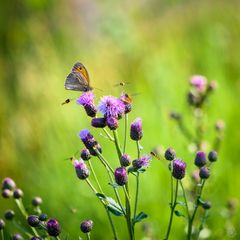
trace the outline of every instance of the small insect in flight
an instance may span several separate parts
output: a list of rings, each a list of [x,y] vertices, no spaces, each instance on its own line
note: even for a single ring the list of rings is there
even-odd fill
[[[153,151],[150,152],[151,155],[159,160],[161,160],[160,156],[159,156]]]
[[[115,84],[114,87],[120,86],[124,87],[123,86],[130,84],[130,82],[122,82]]]
[[[89,75],[87,70],[83,64],[79,62],[78,62],[76,63],[75,63],[71,71],[68,75],[65,81],[65,89],[68,90],[80,91],[85,92],[90,91],[93,89],[90,85],[90,80]]]
[[[69,103],[73,100],[75,99],[71,99],[69,98],[67,99],[63,102],[62,101],[61,105],[64,105]]]

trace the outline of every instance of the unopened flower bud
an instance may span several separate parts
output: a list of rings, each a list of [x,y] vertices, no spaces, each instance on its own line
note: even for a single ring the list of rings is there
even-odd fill
[[[96,128],[104,128],[106,125],[106,119],[104,118],[93,118],[91,122],[91,125]]]
[[[129,155],[127,154],[123,154],[120,160],[121,166],[126,167],[127,167],[131,164],[131,160]]]
[[[119,167],[115,170],[114,174],[115,176],[115,180],[118,185],[122,186],[126,184],[128,180],[128,176],[127,171],[124,167]]]
[[[110,128],[108,129],[115,130],[118,128],[118,119],[114,118],[115,117],[110,117],[108,118],[107,119],[107,126]]]
[[[8,189],[4,189],[3,191],[2,189],[2,197],[5,198],[10,198],[13,194],[13,192],[12,191]]]
[[[211,208],[211,202],[209,201],[207,201],[203,203],[202,206],[205,210],[207,210]]]
[[[196,153],[195,161],[194,164],[199,167],[200,167],[204,166],[207,162],[206,155],[204,152],[200,151]]]
[[[32,200],[32,205],[36,207],[41,205],[42,203],[42,198],[40,197],[34,197]]]
[[[173,164],[172,175],[173,177],[179,180],[183,178],[184,178],[185,175],[186,163],[178,159],[174,160],[173,159]]]
[[[40,221],[38,217],[39,216],[31,215],[29,216],[28,216],[27,220],[28,224],[32,227],[38,227],[40,223]]]
[[[88,161],[91,157],[91,155],[88,149],[83,149],[81,152],[80,157],[81,155],[81,157],[84,161]]]
[[[14,218],[15,214],[13,210],[6,210],[4,214],[6,220],[12,220]]]
[[[80,228],[83,233],[87,233],[91,231],[93,227],[93,221],[91,220],[86,220],[82,222],[80,226]]]
[[[52,236],[57,237],[61,232],[61,228],[57,220],[55,219],[49,219],[47,222],[47,231],[50,236]]]
[[[131,125],[130,134],[131,139],[137,141],[141,140],[141,139],[143,135],[142,126],[142,122],[141,118],[136,118],[132,123]]]
[[[208,168],[206,167],[202,167],[199,172],[199,175],[201,179],[208,179],[210,175],[210,172]]]
[[[13,193],[13,197],[16,199],[19,199],[23,197],[23,191],[20,189],[15,189]]]
[[[210,151],[208,155],[208,158],[210,162],[215,162],[217,160],[218,156],[217,152],[215,151]]]
[[[15,234],[12,236],[12,240],[23,240],[23,237],[19,234]]]
[[[140,159],[134,160],[132,163],[133,168],[135,169],[146,168],[148,167],[150,163],[151,157],[150,155],[143,155]]]
[[[3,230],[5,227],[5,223],[3,219],[0,219],[0,230]]]
[[[42,221],[46,221],[48,218],[49,217],[45,214],[41,214],[39,217],[39,220]]]
[[[165,152],[165,159],[170,161],[175,159],[176,157],[176,153],[174,149],[172,148],[168,148]]]
[[[15,189],[16,185],[14,181],[10,178],[8,178],[8,177],[4,179],[2,183],[2,190],[6,189],[13,190]]]
[[[88,178],[88,177],[90,173],[86,165],[83,160],[75,160],[74,163],[75,170],[77,175],[79,179],[84,180],[87,178]]]

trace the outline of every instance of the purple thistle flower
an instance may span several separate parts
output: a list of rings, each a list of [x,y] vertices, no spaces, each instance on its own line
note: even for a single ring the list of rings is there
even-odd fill
[[[142,127],[142,122],[141,118],[137,118],[132,122],[130,130],[130,136],[132,140],[138,141],[142,138],[143,134]]]
[[[150,155],[143,155],[141,158],[133,161],[132,164],[135,169],[139,169],[143,167],[146,168],[148,167],[150,163],[151,157]]]
[[[207,162],[206,155],[204,152],[200,151],[199,150],[196,154],[195,160],[194,164],[199,167],[203,167]]]
[[[104,118],[93,118],[91,122],[91,125],[96,128],[104,128],[106,125],[106,119]]]
[[[95,150],[99,151],[100,153],[102,152],[100,144],[96,141],[92,134],[90,133],[88,129],[85,129],[81,131],[79,135],[82,141],[88,150],[90,151],[91,155],[96,156],[97,154]]]
[[[210,151],[208,155],[208,158],[210,162],[214,162],[217,161],[218,156],[217,152],[213,150],[214,151]]]
[[[32,227],[38,227],[40,225],[40,221],[38,217],[39,216],[33,215],[29,215],[31,216],[28,216],[27,220],[28,224]]]
[[[83,233],[87,233],[91,231],[93,227],[93,221],[91,220],[85,220],[80,224],[80,228]]]
[[[10,178],[8,178],[8,177],[4,179],[2,183],[2,190],[6,189],[13,190],[15,189],[16,185],[14,181]]]
[[[120,99],[124,104],[125,105],[125,109],[124,113],[126,114],[130,112],[132,109],[132,99],[128,94],[124,93],[122,93]]]
[[[80,154],[81,158],[85,161],[88,161],[91,157],[91,155],[88,149],[83,149]]]
[[[207,81],[205,77],[200,75],[194,75],[196,76],[192,76],[190,82],[193,87],[198,91],[200,92],[204,92],[206,89]]]
[[[118,127],[118,119],[117,119],[113,117],[109,117],[108,119],[107,117],[107,126],[112,130],[116,130]]]
[[[185,175],[186,163],[178,159],[177,159],[173,161],[173,165],[172,174],[173,177],[179,180],[183,178],[184,178]]]
[[[118,167],[118,169],[117,167],[114,173],[115,179],[115,180],[118,185],[122,186],[126,184],[128,180],[128,176],[126,168],[122,167]]]
[[[94,106],[94,101],[95,97],[93,93],[94,92],[89,91],[88,92],[84,92],[77,100],[77,104],[79,104],[83,106],[88,116],[93,117],[97,116],[96,115],[97,109],[95,105]]]
[[[75,160],[74,163],[75,170],[77,175],[79,179],[84,180],[90,175],[90,173],[86,165],[83,160]]]
[[[210,172],[208,168],[206,167],[202,167],[199,172],[199,175],[201,179],[205,179],[209,178],[210,174]]]
[[[98,108],[100,112],[104,115],[104,117],[108,118],[113,117],[117,119],[121,118],[124,113],[125,109],[124,103],[119,99],[113,96],[105,96],[101,98]]]
[[[57,237],[61,232],[61,228],[58,221],[55,219],[49,219],[47,222],[47,231],[50,236],[52,236]]]
[[[130,165],[131,164],[131,160],[129,155],[127,154],[123,154],[120,160],[121,166],[126,167]]]

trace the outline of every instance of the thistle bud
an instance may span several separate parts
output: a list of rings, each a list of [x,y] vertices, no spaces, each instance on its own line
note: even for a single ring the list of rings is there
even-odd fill
[[[47,222],[47,231],[50,236],[57,237],[61,232],[61,228],[59,222],[55,219],[49,219]]]
[[[5,223],[3,219],[0,219],[0,230],[3,230],[5,227]]]
[[[8,177],[4,179],[2,183],[2,190],[6,189],[13,190],[15,189],[16,185],[14,181],[10,178],[8,178]]]
[[[83,160],[75,160],[74,163],[75,170],[77,175],[79,179],[84,180],[87,178],[88,178],[88,177],[90,173],[86,165]]]
[[[12,220],[14,218],[15,214],[13,210],[6,210],[4,214],[6,220]]]
[[[206,155],[204,152],[200,151],[196,153],[195,161],[194,164],[199,167],[203,167],[206,163],[207,162]]]
[[[127,170],[123,167],[118,167],[115,171],[114,176],[115,174],[115,180],[118,185],[122,186],[126,184],[128,180]]]
[[[210,162],[215,162],[217,160],[218,156],[217,152],[215,151],[210,151],[208,155],[208,158]]]
[[[107,119],[107,126],[110,128],[108,129],[115,130],[118,128],[118,119],[114,118],[115,117],[110,117],[108,118]]]
[[[185,175],[186,163],[178,159],[174,160],[173,159],[173,164],[172,175],[173,177],[179,180],[183,178],[184,178]]]
[[[127,154],[123,154],[120,160],[121,166],[126,167],[127,167],[131,164],[131,160],[129,155]]]
[[[202,206],[205,210],[209,210],[211,207],[211,202],[209,201],[207,201],[203,203]]]
[[[19,234],[15,234],[12,236],[12,240],[23,240],[23,237]]]
[[[176,157],[176,153],[174,149],[172,148],[168,148],[165,152],[165,159],[171,161],[175,159]]]
[[[206,167],[202,167],[199,172],[199,175],[201,179],[208,179],[210,175],[210,172],[208,168]]]
[[[83,149],[81,152],[80,157],[81,155],[81,157],[84,161],[88,161],[91,157],[91,155],[88,149]]]
[[[80,228],[83,233],[87,233],[91,231],[93,227],[93,221],[91,220],[86,220],[82,222],[80,226]]]
[[[46,221],[48,218],[49,217],[45,214],[41,214],[39,217],[39,220],[42,221]]]
[[[29,216],[28,216],[27,220],[28,224],[32,227],[38,227],[40,223],[40,221],[38,217],[39,216],[31,215]]]
[[[4,189],[3,191],[2,189],[2,197],[5,198],[10,198],[13,194],[13,192],[12,191],[8,189]]]
[[[15,189],[13,193],[13,197],[16,199],[19,199],[23,197],[23,191],[20,189]]]
[[[141,140],[141,139],[143,135],[142,126],[142,122],[141,118],[137,118],[132,122],[130,130],[130,136],[132,140],[137,141]]]
[[[106,125],[106,119],[104,118],[93,118],[91,122],[91,125],[96,128],[104,128]]]
[[[32,205],[36,207],[41,205],[42,203],[42,198],[40,197],[34,197],[32,200]]]

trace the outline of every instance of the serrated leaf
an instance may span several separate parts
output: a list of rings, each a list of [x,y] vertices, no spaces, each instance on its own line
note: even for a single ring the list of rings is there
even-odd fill
[[[114,214],[116,216],[123,216],[124,214],[124,213],[121,208],[119,204],[112,198],[111,197],[107,197],[107,196],[101,193],[98,193],[96,194],[98,198],[104,202],[110,212]]]
[[[143,212],[140,212],[133,220],[133,222],[134,224],[140,222],[144,219],[148,217],[148,215]]]
[[[186,203],[181,201],[177,201],[176,204],[178,204],[182,206],[186,206]]]
[[[184,214],[183,215],[180,211],[176,210],[174,212],[176,216],[181,217],[185,217]]]

